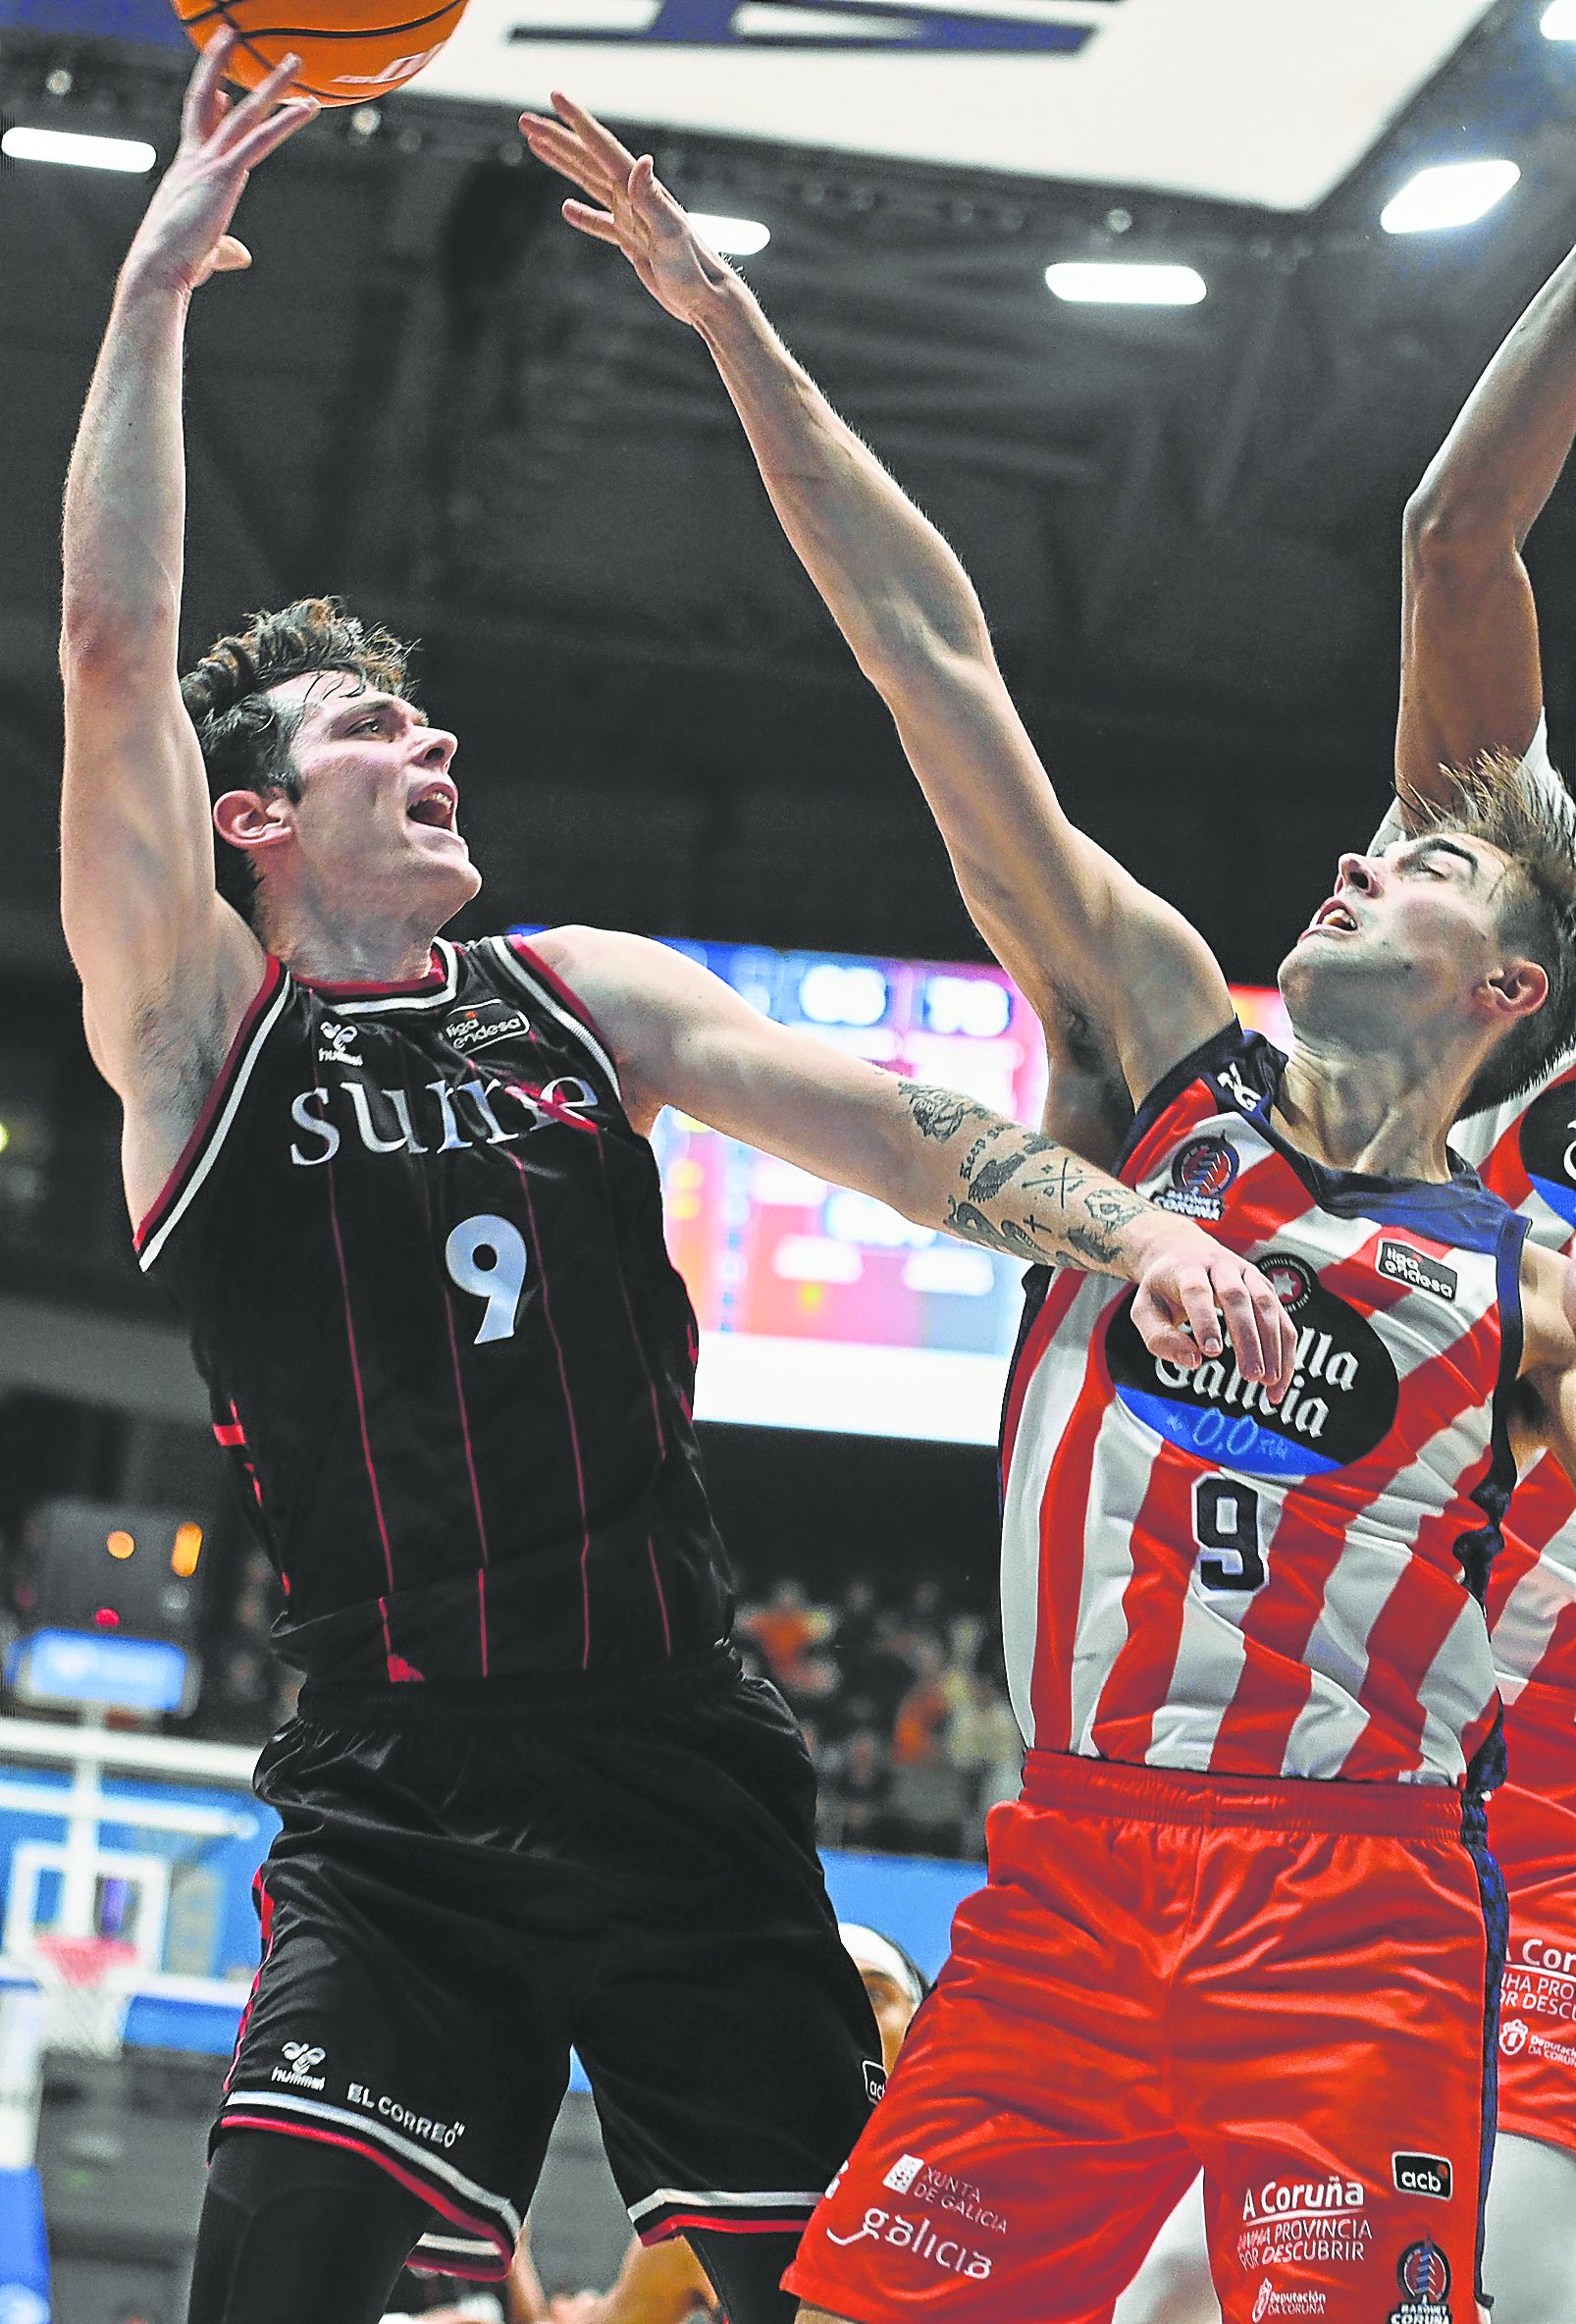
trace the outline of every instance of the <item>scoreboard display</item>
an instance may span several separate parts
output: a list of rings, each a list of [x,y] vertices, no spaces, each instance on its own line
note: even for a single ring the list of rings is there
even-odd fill
[[[884,1204],[757,1152],[669,1110],[658,1119],[653,1137],[663,1181],[669,1249],[688,1286],[702,1331],[697,1414],[702,1419],[983,1444],[995,1442],[1006,1368],[1020,1320],[1022,1266],[934,1230],[915,1226]],[[1003,972],[978,965],[774,951],[760,946],[682,943],[675,947],[714,973],[762,1012],[905,1076],[956,1088],[1024,1123],[1038,1122],[1047,1079],[1042,1037],[1030,1007]],[[1240,1016],[1275,1036],[1286,1030],[1278,994],[1248,987],[1234,993]]]

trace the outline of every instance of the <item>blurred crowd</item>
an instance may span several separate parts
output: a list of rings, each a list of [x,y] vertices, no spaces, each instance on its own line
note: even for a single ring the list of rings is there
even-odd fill
[[[776,1682],[800,1719],[818,1771],[821,1842],[850,1849],[965,1857],[982,1855],[984,1813],[996,1800],[1017,1795],[1022,1773],[1022,1742],[1003,1683],[995,1628],[978,1612],[949,1606],[938,1582],[921,1579],[893,1603],[867,1577],[851,1578],[837,1604],[814,1603],[801,1582],[781,1579],[762,1601],[744,1605],[736,1631],[742,1649]]]
[[[983,1816],[992,1802],[1018,1793],[1023,1747],[1003,1684],[995,1629],[979,1612],[950,1606],[937,1582],[922,1579],[897,1597],[857,1576],[833,1603],[814,1601],[801,1582],[786,1578],[742,1608],[735,1635],[748,1661],[779,1686],[802,1724],[818,1771],[821,1842],[848,1849],[953,1857],[981,1855]],[[245,1557],[227,1617],[209,1643],[201,1728],[212,1736],[258,1740],[293,1710],[294,1686],[268,1645],[278,1589],[260,1552]]]

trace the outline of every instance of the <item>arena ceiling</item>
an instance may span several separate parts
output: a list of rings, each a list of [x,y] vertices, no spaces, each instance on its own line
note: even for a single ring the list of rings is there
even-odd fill
[[[1305,206],[1223,196],[1232,169],[1211,160],[1213,192],[1160,190],[1142,176],[969,166],[686,128],[645,124],[664,176],[695,206],[768,221],[771,243],[744,268],[791,343],[958,546],[979,582],[1011,678],[1077,813],[1201,920],[1235,975],[1262,977],[1383,788],[1393,711],[1397,540],[1402,502],[1497,336],[1576,234],[1576,47],[1540,37],[1544,0],[1427,0],[1441,45],[1372,78],[1373,134],[1354,164],[1332,144],[1304,183],[1330,186]],[[561,227],[554,186],[520,149],[509,109],[431,79],[390,104],[322,120],[257,176],[242,220],[257,267],[203,292],[192,324],[188,641],[195,650],[249,607],[327,586],[425,639],[428,701],[461,735],[466,811],[496,917],[588,917],[672,932],[946,956],[973,945],[891,736],[778,534],[705,351],[653,306],[612,255]],[[0,394],[7,451],[0,514],[0,736],[11,783],[0,881],[0,942],[16,969],[53,959],[58,488],[115,270],[148,182],[0,160]],[[169,153],[186,53],[37,28],[40,0],[0,0],[0,97],[8,121],[141,132]],[[1422,163],[1489,152],[1520,164],[1516,191],[1474,228],[1401,238],[1377,231],[1381,204]],[[1184,258],[1208,280],[1203,304],[1165,313],[1058,305],[1042,280],[1047,262],[1095,254]],[[1570,707],[1561,642],[1576,611],[1568,514],[1557,501],[1536,543],[1558,742]],[[1104,40],[1147,0],[1025,0],[1017,17],[1100,23]],[[871,55],[819,57],[830,90]]]

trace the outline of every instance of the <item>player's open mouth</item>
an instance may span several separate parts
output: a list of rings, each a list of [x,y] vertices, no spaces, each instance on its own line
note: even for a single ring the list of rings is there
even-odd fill
[[[448,781],[433,781],[415,793],[407,803],[406,812],[407,819],[431,827],[453,831],[457,805],[457,790]]]
[[[1348,907],[1339,899],[1332,898],[1320,907],[1304,933],[1325,932],[1357,932],[1358,921]]]

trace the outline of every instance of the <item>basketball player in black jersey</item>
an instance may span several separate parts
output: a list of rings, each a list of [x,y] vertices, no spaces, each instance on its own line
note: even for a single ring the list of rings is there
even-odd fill
[[[181,146],[127,258],[68,481],[65,534],[63,905],[94,1057],[125,1104],[124,1177],[142,1265],[183,1309],[246,1503],[289,1595],[284,1650],[305,1672],[300,1715],[266,1749],[257,1780],[284,1826],[258,1883],[264,1954],[223,2103],[194,2276],[194,2324],[367,2324],[412,2247],[446,2275],[504,2274],[576,2044],[592,2078],[612,2167],[642,2237],[689,2234],[736,2324],[786,2313],[776,2279],[881,2084],[873,2021],[820,1883],[809,1757],[776,1692],[744,1676],[727,1639],[733,1604],[691,1427],[694,1317],[665,1252],[649,1127],[663,1102],[994,1247],[1138,1278],[1136,1315],[1154,1349],[1184,1362],[1220,1348],[1219,1307],[1247,1377],[1287,1378],[1292,1336],[1268,1285],[1197,1230],[968,1100],[915,1086],[774,1026],[670,950],[588,928],[454,947],[436,933],[480,885],[457,826],[453,741],[413,705],[399,646],[315,600],[255,620],[177,684],[184,488],[180,368],[189,295],[247,255],[227,231],[248,170],[310,116],[281,72],[255,97],[226,106],[221,40],[194,74]]]

